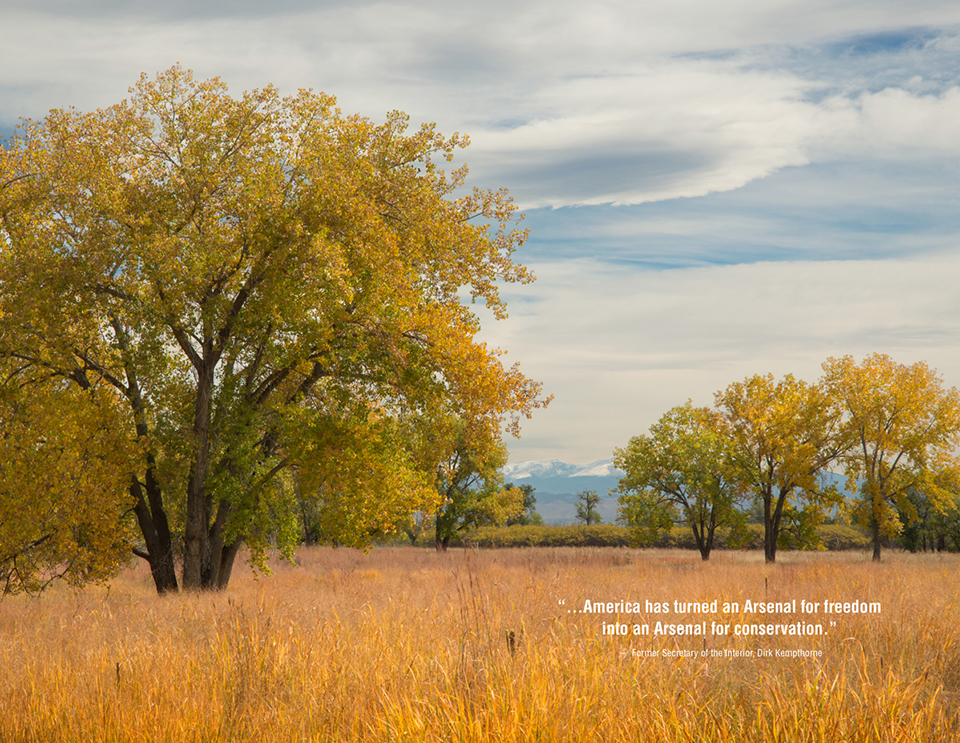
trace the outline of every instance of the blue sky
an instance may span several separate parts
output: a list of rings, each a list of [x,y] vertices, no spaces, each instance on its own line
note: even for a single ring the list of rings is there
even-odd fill
[[[473,143],[463,154],[475,186],[508,188],[524,210],[532,238],[517,257],[540,277],[535,285],[505,288],[511,318],[498,324],[486,316],[481,338],[502,348],[557,398],[510,441],[511,461],[556,458],[579,463],[602,459],[686,398],[709,405],[714,391],[754,373],[793,374],[815,380],[826,356],[883,352],[906,364],[923,359],[937,368],[949,386],[960,385],[960,17],[954,0],[771,0],[611,2],[300,2],[168,2],[6,0],[0,8],[0,23],[7,31],[0,53],[0,133],[9,133],[20,116],[41,117],[52,107],[94,108],[118,102],[137,78],[180,63],[202,78],[218,75],[236,92],[272,83],[287,93],[306,86],[338,96],[341,108],[377,119],[396,108],[447,133],[467,132]]]

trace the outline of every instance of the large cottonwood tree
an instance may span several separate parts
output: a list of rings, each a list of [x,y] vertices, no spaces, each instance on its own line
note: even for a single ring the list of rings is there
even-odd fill
[[[908,522],[917,517],[916,508],[909,496],[912,491],[921,491],[937,511],[945,509],[955,497],[960,467],[956,454],[960,441],[960,392],[955,388],[944,388],[942,379],[924,361],[905,366],[884,354],[874,353],[858,364],[851,356],[828,359],[823,365],[825,386],[842,406],[844,416],[843,429],[848,445],[841,458],[847,477],[847,489],[857,496],[856,513],[872,532],[873,560],[881,560],[882,536],[893,536],[902,529],[900,513],[906,514]]]
[[[298,507],[291,484],[322,499],[339,542],[354,543],[436,503],[435,468],[411,452],[407,439],[410,422],[454,416],[492,441],[541,403],[538,384],[500,363],[497,353],[474,340],[479,320],[462,299],[477,298],[499,318],[505,315],[496,282],[527,282],[533,277],[511,257],[526,234],[513,226],[514,207],[505,192],[472,191],[456,198],[466,172],[445,173],[438,167],[466,138],[443,138],[429,125],[407,134],[407,117],[395,112],[381,126],[359,116],[343,116],[330,97],[305,91],[283,98],[271,87],[233,98],[217,79],[199,83],[178,66],[152,79],[143,76],[128,101],[90,113],[54,110],[41,122],[25,122],[0,152],[0,342],[4,384],[85,393],[119,422],[112,438],[125,440],[138,455],[135,470],[123,487],[143,540],[132,549],[149,562],[158,592],[178,589],[174,555],[182,543],[182,586],[189,589],[224,587],[241,543],[261,554],[269,540],[283,539]],[[29,503],[29,484],[0,496]],[[52,396],[66,407],[73,398]]]

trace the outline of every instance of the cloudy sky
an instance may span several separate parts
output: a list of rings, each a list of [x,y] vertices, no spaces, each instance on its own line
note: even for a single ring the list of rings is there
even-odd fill
[[[169,0],[165,3],[113,0],[0,0],[0,134],[9,135],[20,117],[40,118],[52,107],[94,108],[118,102],[137,78],[180,63],[201,78],[220,76],[236,92],[273,83],[286,93],[305,86],[336,95],[343,110],[381,119],[388,110],[405,110],[415,122],[434,121],[442,133],[467,132],[473,143],[464,154],[475,186],[508,188],[525,213],[532,237],[518,257],[539,275],[536,285],[508,289],[510,319],[484,327],[483,339],[502,347],[556,399],[524,426],[522,439],[510,442],[511,461],[555,458],[579,464],[606,458],[676,404],[711,404],[713,392],[754,373],[789,373],[814,381],[827,356],[884,352],[905,363],[923,360],[937,368],[949,386],[960,386],[960,18],[955,0],[659,0],[585,3],[562,0],[343,2],[295,0]]]

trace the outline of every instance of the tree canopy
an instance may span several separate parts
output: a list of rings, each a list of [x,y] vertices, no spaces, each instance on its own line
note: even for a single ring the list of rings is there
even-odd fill
[[[433,508],[436,462],[410,444],[413,429],[454,415],[479,440],[498,442],[503,423],[516,434],[519,419],[544,403],[539,386],[474,338],[480,320],[461,298],[466,295],[505,317],[496,282],[529,282],[534,276],[511,258],[527,234],[514,225],[515,208],[505,190],[462,192],[466,168],[447,173],[437,166],[468,142],[464,136],[443,137],[429,124],[409,134],[407,116],[394,111],[383,124],[339,112],[332,97],[307,91],[283,98],[271,86],[232,98],[218,78],[200,83],[176,66],[152,79],[142,76],[129,99],[98,112],[53,111],[41,122],[26,121],[0,152],[0,348],[5,388],[49,396],[51,419],[68,411],[80,394],[109,420],[110,437],[123,441],[133,459],[101,482],[134,516],[141,538],[130,547],[149,562],[159,592],[178,589],[174,556],[182,548],[182,586],[190,589],[224,587],[241,543],[260,556],[270,540],[288,545],[297,508],[292,485],[322,500],[329,524],[341,542],[358,544],[397,523],[401,514]],[[5,486],[0,499],[28,504],[35,485]],[[49,466],[63,473],[75,454]],[[64,491],[62,508],[75,508]]]
[[[771,374],[752,376],[717,393],[716,401],[727,421],[737,462],[737,479],[763,505],[765,560],[773,563],[785,518],[808,523],[820,520],[823,507],[837,504],[841,498],[834,488],[824,487],[822,477],[844,446],[839,433],[840,411],[836,402],[820,385],[807,383],[788,374],[777,382]],[[805,512],[796,507],[801,504],[810,509]]]
[[[823,365],[825,385],[842,405],[844,413],[843,431],[847,441],[841,460],[847,476],[847,490],[859,496],[855,515],[872,531],[874,560],[880,560],[881,537],[898,534],[903,525],[901,513],[909,524],[918,518],[916,503],[922,498],[937,511],[943,511],[956,498],[960,467],[955,451],[960,442],[960,393],[954,388],[944,390],[942,381],[927,364],[920,362],[906,366],[883,354],[872,354],[858,364],[849,356],[828,359]]]
[[[703,560],[709,559],[717,527],[736,525],[743,520],[737,506],[743,495],[743,488],[738,480],[732,441],[724,419],[719,413],[708,408],[694,407],[689,400],[685,405],[673,408],[651,427],[649,435],[632,437],[626,448],[615,450],[615,465],[626,472],[618,484],[620,518],[633,532],[635,542],[642,545],[652,543],[661,529],[669,529],[673,524],[672,511],[678,509],[682,522],[691,528]]]

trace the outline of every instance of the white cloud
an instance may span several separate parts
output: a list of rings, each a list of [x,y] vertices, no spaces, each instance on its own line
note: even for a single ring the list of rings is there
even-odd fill
[[[640,203],[734,189],[783,167],[806,164],[803,144],[813,132],[816,109],[800,99],[809,84],[784,74],[740,71],[729,65],[681,59],[649,67],[634,74],[560,81],[543,88],[528,105],[545,113],[544,117],[511,130],[486,130],[472,135],[476,148],[469,154],[482,178],[513,184],[519,202],[526,208],[575,204]]]
[[[211,3],[209,14],[190,9],[158,15],[144,4],[117,15],[114,2],[86,7],[45,3],[48,12],[14,7],[0,10],[0,24],[17,30],[0,49],[0,122],[12,123],[19,115],[39,116],[53,106],[101,107],[119,99],[143,70],[151,74],[178,61],[202,77],[220,75],[236,90],[274,83],[286,91],[309,86],[338,95],[344,108],[377,117],[394,107],[410,111],[415,120],[437,120],[442,131],[469,131],[475,145],[465,154],[480,184],[509,187],[524,207],[647,202],[733,190],[776,171],[853,147],[895,153],[906,147],[956,150],[956,88],[938,97],[897,88],[811,99],[813,91],[836,83],[808,77],[770,56],[787,42],[802,45],[823,39],[823,27],[835,38],[849,32],[878,32],[904,24],[954,24],[955,9],[947,2],[912,3],[908,13],[898,2],[737,2],[724,4],[686,0],[645,4],[550,2],[439,5],[433,2],[326,4],[316,7],[286,2],[282,12],[263,14]]]
[[[884,156],[915,157],[923,151],[955,155],[960,154],[960,87],[952,87],[938,95],[913,93],[902,88],[886,88],[877,92],[864,92],[853,99],[840,97],[827,100],[824,104],[826,115],[823,128],[824,146],[835,155],[841,153],[845,156],[866,151]]]
[[[907,364],[924,359],[940,370],[950,386],[960,385],[960,297],[956,285],[960,259],[954,255],[916,260],[759,263],[652,272],[584,260],[536,266],[538,283],[515,292],[508,321],[484,326],[483,339],[512,350],[507,359],[519,362],[527,375],[544,382],[546,392],[557,395],[553,406],[525,424],[523,439],[510,443],[513,461],[557,456],[570,462],[601,459],[659,418],[666,410],[691,398],[698,404],[712,404],[712,393],[753,373],[793,374],[812,381],[820,375],[819,364],[829,356],[884,352]]]
[[[786,167],[805,165],[815,158],[845,156],[868,150],[884,157],[931,157],[960,151],[960,89],[953,87],[937,97],[889,87],[876,93],[863,92],[853,100],[836,95],[818,103],[804,98],[817,84],[783,73],[745,71],[735,64],[675,59],[635,74],[561,81],[545,87],[528,105],[546,116],[516,128],[479,131],[472,137],[476,147],[469,156],[482,179],[509,184],[523,208],[609,203],[633,204],[733,190]]]

